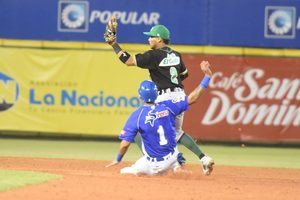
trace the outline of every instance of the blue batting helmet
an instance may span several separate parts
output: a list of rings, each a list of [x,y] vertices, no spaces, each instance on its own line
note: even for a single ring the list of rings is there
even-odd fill
[[[157,88],[154,82],[147,80],[146,80],[141,83],[138,91],[141,99],[145,102],[150,103],[154,102],[156,100],[157,96]]]

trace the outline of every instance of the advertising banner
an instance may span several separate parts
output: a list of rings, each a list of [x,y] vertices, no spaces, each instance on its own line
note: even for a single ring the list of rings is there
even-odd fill
[[[131,112],[141,105],[136,91],[141,80],[149,79],[147,70],[143,70],[133,67],[127,67],[120,62],[112,51],[48,50],[20,48],[0,48],[0,130],[12,130],[42,132],[91,134],[98,135],[118,135]],[[193,104],[185,114],[184,125],[184,130],[196,138],[214,141],[227,141],[292,142],[300,142],[300,58],[227,56],[188,54],[184,54],[183,58],[189,71],[189,77],[184,82],[187,94],[197,86],[203,77],[199,64],[202,60],[207,60],[211,63],[214,73],[209,87],[200,98],[197,103]]]
[[[184,127],[187,132],[200,139],[219,141],[241,141],[278,142],[300,142],[300,136],[300,58],[294,58],[247,57],[229,56],[213,56],[185,55],[184,58],[188,67],[190,76],[185,82],[187,94],[201,81],[203,74],[200,69],[199,64],[202,60],[207,60],[211,63],[214,73],[208,89],[199,100],[199,102],[191,106],[185,115]]]
[[[103,35],[108,20],[114,15],[119,19],[118,38],[118,42],[135,43],[147,43],[147,36],[143,35],[143,32],[148,32],[153,25],[160,24],[165,24],[171,31],[171,39],[174,44],[205,44],[205,30],[206,12],[204,12],[206,1],[190,0],[185,1],[167,0],[159,2],[152,0],[145,0],[141,1],[135,0],[120,0],[116,1],[98,0],[58,0],[60,1],[46,0],[41,1],[31,0],[22,1],[16,0],[10,0],[8,1],[0,1],[0,19],[1,23],[0,30],[0,38],[12,39],[47,40],[74,41],[104,42]]]
[[[156,24],[164,24],[171,30],[171,44],[200,45],[229,46],[283,48],[300,48],[300,1],[290,0],[280,0],[276,1],[268,0],[229,0],[225,1],[215,0],[188,0],[184,1],[166,0],[158,2],[153,0],[120,0],[116,1],[96,0],[45,0],[41,1],[31,0],[22,1],[18,0],[11,0],[7,1],[0,1],[0,38],[11,39],[71,41],[98,42],[104,42],[103,35],[106,25],[111,16],[116,16],[119,20],[118,41],[122,43],[147,43],[147,37],[142,34]]]
[[[276,1],[268,0],[231,0],[227,1],[211,0],[209,6],[209,20],[210,26],[208,28],[209,32],[207,32],[210,38],[208,42],[210,45],[229,46],[265,47],[274,48],[300,48],[300,1],[290,0],[280,0]]]
[[[140,81],[148,78],[148,71],[139,69],[127,67],[120,62],[113,51],[76,51],[6,48],[0,48],[0,130],[7,130],[32,131],[44,132],[65,133],[76,133],[102,135],[118,135],[131,112],[141,105],[138,96],[137,91]]]

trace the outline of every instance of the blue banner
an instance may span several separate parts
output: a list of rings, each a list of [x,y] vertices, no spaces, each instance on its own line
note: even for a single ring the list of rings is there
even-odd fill
[[[290,0],[229,0],[225,1],[215,0],[210,0],[210,14],[209,21],[210,19],[209,34],[209,45],[234,46],[267,47],[282,48],[300,48],[300,1]]]
[[[166,0],[162,1],[148,0],[139,1],[137,0],[113,0],[109,1],[105,0],[92,0],[88,1],[84,0],[75,0],[71,1],[63,0],[58,1],[50,0],[44,0],[40,1],[34,0],[28,0],[24,1],[16,0],[2,0],[0,3],[0,19],[1,23],[0,30],[0,38],[13,38],[22,39],[45,40],[82,41],[103,42],[103,34],[106,24],[112,15],[119,17],[118,41],[129,43],[147,43],[147,37],[142,33],[149,30],[154,25],[159,24],[163,24],[169,28],[171,33],[171,42],[177,44],[205,44],[205,34],[204,30],[205,18],[205,1],[188,0],[186,1]]]
[[[152,26],[158,24],[163,24],[169,28],[171,33],[171,44],[198,45],[238,46],[247,47],[286,48],[300,48],[300,0],[228,0],[224,1],[216,0],[187,0],[183,1],[173,0],[158,1],[154,0],[88,0],[45,0],[41,1],[33,0],[22,1],[18,0],[0,0],[0,38],[17,39],[42,40],[74,41],[103,42],[103,33],[107,22],[112,15],[119,17],[118,41],[122,43],[147,43],[147,37],[141,33],[149,30]]]

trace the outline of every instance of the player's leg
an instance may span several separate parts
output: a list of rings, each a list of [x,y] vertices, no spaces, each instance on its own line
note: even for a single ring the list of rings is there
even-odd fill
[[[205,155],[201,150],[197,144],[189,134],[185,133],[183,133],[181,137],[178,141],[178,143],[183,145],[191,151],[200,159],[204,157]]]
[[[176,116],[176,136],[177,142],[183,145],[191,151],[200,159],[205,156],[204,154],[196,143],[193,138],[183,131],[182,128],[183,123],[184,113],[180,114],[181,115]]]
[[[212,158],[204,154],[196,143],[191,136],[190,136],[186,133],[185,132],[179,140],[178,143],[182,144],[194,153],[200,160],[202,164],[202,169],[204,174],[206,175],[210,175],[213,170],[213,168],[214,162]]]
[[[200,160],[202,164],[203,173],[206,175],[208,175],[212,172],[214,163],[213,159],[203,153],[200,148],[191,136],[186,133],[182,130],[182,128],[184,113],[181,113],[183,114],[177,116],[176,119],[176,136],[177,142],[183,145],[195,154]]]
[[[143,156],[132,165],[133,166],[122,168],[120,171],[121,174],[132,174],[136,175],[143,174],[152,175],[153,173],[151,169],[150,163],[149,162],[146,157],[147,156]]]
[[[169,154],[165,156],[163,161],[155,162],[151,162],[150,164],[154,175],[155,174],[163,174],[170,170],[173,170],[174,172],[177,170],[175,170],[178,165],[176,164],[178,163],[177,158],[179,153],[177,147],[174,150],[174,152]]]
[[[174,172],[178,172],[180,170],[181,166],[181,163],[180,165],[179,160],[181,160],[182,158],[184,159],[185,160],[183,157],[182,156],[182,153],[179,152],[177,148],[177,146],[175,150],[175,151],[171,158],[169,158],[167,165],[168,165],[167,168],[172,170]],[[180,158],[178,157],[182,157]]]

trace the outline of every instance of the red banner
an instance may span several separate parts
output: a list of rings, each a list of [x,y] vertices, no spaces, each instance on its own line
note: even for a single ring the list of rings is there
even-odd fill
[[[283,142],[300,142],[300,62],[300,58],[249,57],[231,56],[212,56],[190,55],[184,55],[183,58],[189,70],[190,77],[185,81],[187,95],[202,80],[203,74],[200,69],[199,64],[202,60],[207,60],[211,63],[214,73],[208,89],[200,98],[196,104],[192,105],[185,115],[184,129],[196,138],[214,141],[241,141],[264,142],[278,143]]]

